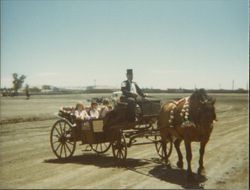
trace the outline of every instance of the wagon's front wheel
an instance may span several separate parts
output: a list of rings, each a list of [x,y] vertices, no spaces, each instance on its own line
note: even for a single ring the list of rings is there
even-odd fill
[[[72,156],[75,150],[76,145],[75,134],[74,128],[72,127],[70,123],[65,120],[61,119],[61,120],[56,121],[52,128],[50,136],[50,142],[52,150],[57,157],[58,158],[68,158]]]
[[[165,156],[163,147],[163,143],[167,144],[166,145],[166,155],[168,159],[171,154],[172,150],[172,140],[171,138],[167,139],[164,143],[159,136],[155,136],[155,147],[157,152],[160,157],[160,158],[165,159]]]
[[[116,158],[125,160],[127,156],[127,146],[125,136],[122,134],[120,134],[118,138],[112,143],[112,148],[113,156]]]
[[[111,146],[111,143],[109,142],[103,142],[105,143],[91,144],[90,145],[91,149],[97,153],[100,154],[107,152]]]

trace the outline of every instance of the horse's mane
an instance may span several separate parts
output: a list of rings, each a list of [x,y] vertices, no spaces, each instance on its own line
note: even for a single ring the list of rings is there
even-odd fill
[[[190,102],[192,105],[192,102],[197,101],[204,101],[208,99],[208,96],[205,89],[196,89],[192,94],[190,97]]]
[[[199,115],[199,107],[201,106],[201,102],[203,102],[209,99],[208,95],[207,94],[205,89],[196,89],[191,95],[189,101],[190,99],[190,111],[189,109],[190,115],[190,119],[194,122],[196,123],[197,119],[198,121]]]

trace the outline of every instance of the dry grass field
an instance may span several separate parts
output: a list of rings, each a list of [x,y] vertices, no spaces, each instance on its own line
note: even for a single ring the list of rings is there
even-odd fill
[[[128,149],[128,154],[127,159],[122,164],[117,162],[113,157],[111,149],[102,156],[90,151],[84,151],[85,147],[77,144],[76,150],[72,158],[66,161],[57,160],[51,149],[49,141],[49,136],[51,128],[56,119],[54,115],[61,106],[72,106],[79,100],[83,101],[97,95],[93,94],[91,95],[65,95],[43,96],[31,96],[31,100],[25,100],[25,97],[1,97],[1,107],[0,114],[1,118],[0,133],[0,188],[5,189],[9,188],[16,189],[20,188],[24,189],[33,188],[58,188],[62,189],[70,188],[74,189],[107,188],[126,189],[130,188],[167,189],[201,188],[208,189],[249,189],[249,121],[248,94],[209,94],[217,99],[216,105],[216,109],[218,120],[212,133],[210,140],[207,145],[204,160],[204,165],[206,169],[206,177],[191,183],[187,182],[186,177],[186,161],[184,158],[184,170],[181,170],[176,167],[177,155],[174,149],[170,158],[172,168],[167,168],[160,160],[156,152],[153,144],[132,147]],[[198,167],[199,151],[199,143],[192,143],[193,155],[192,164],[193,170],[195,173]],[[164,102],[171,99],[187,96],[189,94],[154,94]],[[185,159],[184,144],[180,145]],[[97,96],[108,96],[107,94]]]

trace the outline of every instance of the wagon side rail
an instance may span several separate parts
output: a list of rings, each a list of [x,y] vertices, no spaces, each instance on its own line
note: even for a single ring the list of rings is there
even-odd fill
[[[60,110],[59,111],[59,112],[54,113],[54,116],[59,119],[62,119],[67,121],[73,126],[75,126],[75,122],[76,118],[75,118],[74,114],[70,113],[71,112],[67,112]]]

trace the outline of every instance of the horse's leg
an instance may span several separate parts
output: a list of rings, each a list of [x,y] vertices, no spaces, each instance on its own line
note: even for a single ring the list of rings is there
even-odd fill
[[[166,139],[162,139],[162,148],[164,155],[164,159],[166,166],[170,167],[170,163],[167,155],[167,151],[166,147],[167,143]]]
[[[164,156],[164,160],[166,165],[169,166],[170,163],[169,162],[167,155],[166,149],[166,145],[168,133],[167,128],[160,128],[161,140],[162,146],[162,150],[164,155],[162,156]]]
[[[192,157],[191,142],[187,140],[183,140],[185,141],[186,154],[186,158],[188,166],[187,170],[188,174],[188,179],[192,179],[193,176],[192,175],[191,163]]]
[[[197,171],[199,175],[205,175],[205,169],[203,165],[203,160],[205,149],[205,147],[207,143],[207,141],[201,141],[200,144],[200,148],[199,153],[200,151],[199,166],[198,171]]]
[[[183,169],[183,158],[182,154],[180,150],[180,145],[182,140],[181,139],[177,139],[174,141],[174,145],[177,152],[178,156],[177,166],[181,169]]]

